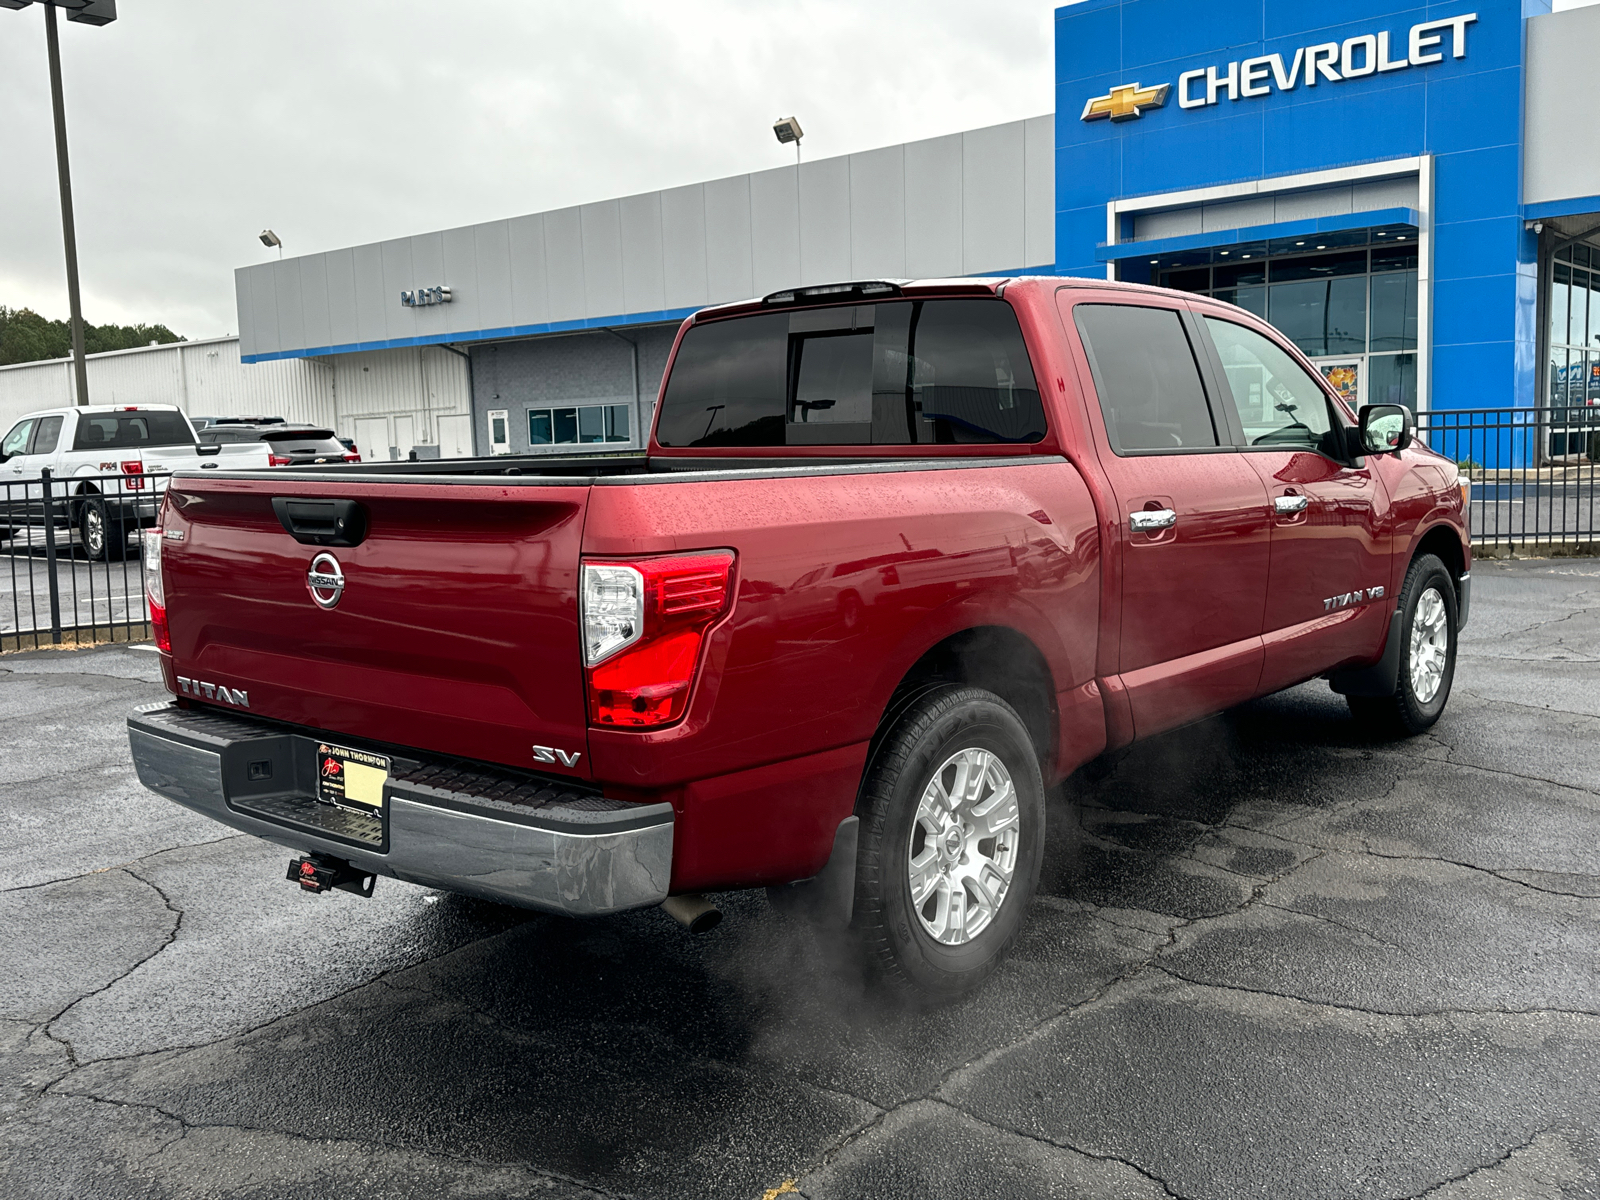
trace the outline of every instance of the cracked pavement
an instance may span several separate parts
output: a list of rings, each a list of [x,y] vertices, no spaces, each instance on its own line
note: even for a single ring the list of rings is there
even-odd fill
[[[776,917],[759,892],[724,895],[724,925],[695,939],[656,910],[585,922],[563,921],[380,879],[374,898],[302,895],[283,880],[286,852],[216,826],[140,789],[127,758],[124,714],[159,694],[154,655],[129,646],[0,657],[0,1044],[0,1192],[9,1197],[551,1196],[722,1197],[1298,1197],[1458,1200],[1600,1196],[1600,629],[1600,561],[1478,562],[1475,601],[1447,714],[1429,736],[1391,745],[1364,741],[1325,684],[1312,683],[1091,764],[1052,797],[1045,878],[1014,956],[985,990],[960,1005],[922,1014],[872,996],[811,934]]]

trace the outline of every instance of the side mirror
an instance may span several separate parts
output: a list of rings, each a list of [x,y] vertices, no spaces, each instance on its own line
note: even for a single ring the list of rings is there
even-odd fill
[[[1416,428],[1415,419],[1410,409],[1403,405],[1379,404],[1362,407],[1358,416],[1359,441],[1365,453],[1372,454],[1397,453],[1406,449],[1415,439]]]

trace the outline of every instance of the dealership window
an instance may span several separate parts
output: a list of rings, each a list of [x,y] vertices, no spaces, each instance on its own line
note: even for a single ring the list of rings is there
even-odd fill
[[[1349,403],[1402,403],[1417,407],[1418,250],[1415,227],[1397,226],[1380,229],[1345,231],[1190,252],[1152,263],[1152,277],[1163,286],[1206,295],[1236,305],[1273,324],[1315,362],[1323,375]]]
[[[1582,243],[1560,248],[1552,265],[1549,301],[1549,361],[1547,374],[1548,402],[1551,411],[1548,453],[1553,457],[1584,455],[1600,447],[1600,247]]]
[[[619,442],[625,443],[630,440],[629,405],[577,405],[545,408],[532,408],[527,411],[529,443],[533,446]]]

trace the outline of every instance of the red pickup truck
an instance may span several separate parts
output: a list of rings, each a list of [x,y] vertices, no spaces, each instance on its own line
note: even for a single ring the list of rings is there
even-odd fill
[[[1055,278],[857,283],[799,289],[696,313],[678,332],[647,453],[625,459],[527,457],[176,475],[145,553],[153,623],[170,700],[129,719],[133,757],[145,786],[220,821],[299,851],[289,874],[305,888],[369,892],[377,874],[561,914],[600,914],[661,903],[686,923],[716,919],[701,893],[765,885],[776,902],[848,931],[885,981],[934,998],[961,994],[991,973],[1017,935],[1041,868],[1046,788],[1103,752],[1316,677],[1326,677],[1362,722],[1393,736],[1427,729],[1444,709],[1471,590],[1464,482],[1451,462],[1415,443],[1409,410],[1380,403],[1353,414],[1290,343],[1249,313],[1212,299],[1137,286]]]

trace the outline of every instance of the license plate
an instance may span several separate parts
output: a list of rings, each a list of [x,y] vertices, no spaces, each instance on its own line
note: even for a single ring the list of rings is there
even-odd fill
[[[389,775],[390,761],[388,757],[329,744],[318,744],[317,749],[317,797],[319,801],[369,814],[381,812],[383,807],[383,789]]]

